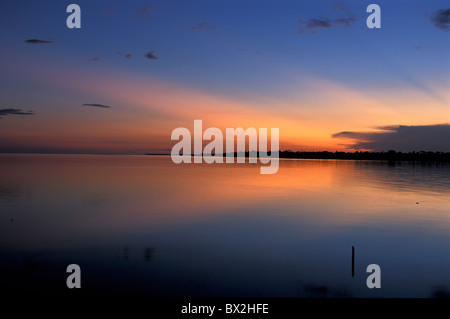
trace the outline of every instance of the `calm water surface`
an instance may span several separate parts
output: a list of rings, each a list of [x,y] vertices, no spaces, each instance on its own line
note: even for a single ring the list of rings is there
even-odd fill
[[[259,164],[174,164],[165,156],[27,155],[2,154],[0,160],[0,287],[12,294],[37,294],[50,295],[75,293],[66,287],[66,266],[72,263],[81,265],[82,287],[76,294],[97,295],[300,297],[419,297],[450,296],[450,164],[399,162],[315,160],[280,160],[279,173],[272,175],[259,175]],[[366,285],[366,267],[373,262],[381,267],[381,289],[369,289]],[[355,247],[355,277],[351,276],[351,246]]]

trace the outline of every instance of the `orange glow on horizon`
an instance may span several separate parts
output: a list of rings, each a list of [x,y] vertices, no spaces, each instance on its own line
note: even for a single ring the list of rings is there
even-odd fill
[[[118,153],[133,150],[170,149],[176,142],[170,140],[172,130],[178,127],[187,127],[193,134],[193,120],[203,119],[203,129],[215,126],[224,132],[227,127],[241,128],[280,128],[280,149],[312,151],[354,151],[347,148],[349,139],[333,138],[332,134],[344,131],[374,131],[378,126],[399,124],[406,125],[436,124],[442,122],[442,114],[445,110],[449,94],[442,91],[443,86],[436,86],[440,100],[406,87],[397,88],[398,94],[387,94],[377,97],[325,79],[309,76],[307,83],[308,90],[296,94],[295,86],[305,84],[304,80],[292,84],[292,94],[280,99],[276,99],[258,96],[244,101],[232,95],[224,96],[158,80],[147,76],[132,75],[120,70],[124,75],[113,77],[79,69],[70,71],[71,77],[62,77],[63,70],[52,70],[43,78],[39,74],[39,80],[49,86],[61,88],[82,96],[96,96],[95,100],[77,99],[58,100],[58,107],[45,105],[38,109],[32,119],[10,118],[2,121],[2,127],[7,133],[7,139],[13,144],[71,149],[111,149]],[[85,102],[101,102],[111,106],[110,110],[83,106]],[[403,104],[408,104],[408,110],[403,109]],[[423,112],[424,103],[429,111]],[[8,143],[5,136],[2,141]]]

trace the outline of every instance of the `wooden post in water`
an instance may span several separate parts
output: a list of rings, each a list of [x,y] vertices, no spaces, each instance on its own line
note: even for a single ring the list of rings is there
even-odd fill
[[[352,248],[352,277],[354,277],[354,265],[355,253],[355,249],[353,245]]]

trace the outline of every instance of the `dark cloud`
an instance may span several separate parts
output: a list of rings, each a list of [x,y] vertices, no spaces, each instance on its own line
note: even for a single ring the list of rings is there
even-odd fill
[[[111,108],[110,106],[101,104],[92,104],[86,103],[82,105],[85,106],[97,107],[101,108]]]
[[[437,125],[411,126],[396,125],[398,126],[387,126],[379,127],[377,132],[341,132],[331,135],[335,138],[343,138],[352,140],[352,142],[347,144],[348,148],[359,149],[366,149],[376,151],[382,151],[393,150],[405,152],[418,151],[433,151],[450,152],[450,124],[439,124]]]
[[[200,22],[193,26],[188,27],[192,30],[196,30],[209,31],[216,31],[216,28],[212,23]]]
[[[329,19],[325,18],[311,18],[313,19],[308,19],[306,22],[301,19],[297,20],[300,24],[304,24],[304,27],[309,30],[314,30],[320,28],[324,28],[326,29],[331,28],[331,23]]]
[[[303,34],[307,32],[312,33],[316,33],[322,29],[329,29],[339,27],[349,27],[355,23],[358,19],[345,4],[344,2],[331,2],[331,10],[334,14],[338,14],[338,16],[334,18],[320,17],[315,18],[311,18],[307,20],[299,19],[298,22],[301,26],[297,33]]]
[[[102,57],[95,57],[90,59],[87,61],[92,62],[99,61],[101,58]]]
[[[450,31],[450,8],[448,9],[443,9],[439,10],[431,15],[430,18],[431,22],[438,28],[444,31]]]
[[[357,18],[354,16],[350,16],[348,17],[338,18],[333,21],[334,25],[341,25],[347,27],[351,26],[351,25],[357,21]]]
[[[133,56],[130,54],[124,54],[120,52],[118,52],[118,54],[126,58],[127,59],[129,59]]]
[[[34,112],[32,111],[24,111],[20,109],[8,108],[4,108],[6,109],[0,109],[0,116],[11,115],[34,115]]]
[[[316,18],[312,18],[307,20],[299,19],[298,23],[302,25],[298,31],[298,33],[302,34],[306,32],[313,33],[317,33],[321,29],[328,29],[341,26],[342,27],[349,27],[358,20],[355,16],[347,16],[345,17],[340,17],[335,19],[323,18],[322,17]]]
[[[159,58],[155,55],[155,51],[151,50],[153,51],[148,52],[145,56],[146,58],[154,60],[158,60]]]
[[[49,44],[53,43],[53,41],[49,41],[36,39],[31,39],[23,41],[26,43],[33,44]]]

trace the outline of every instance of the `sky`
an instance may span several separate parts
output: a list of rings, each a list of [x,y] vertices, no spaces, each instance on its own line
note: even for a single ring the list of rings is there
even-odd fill
[[[202,119],[204,128],[279,128],[280,150],[315,151],[395,150],[400,151],[450,151],[450,6],[448,1],[435,0],[361,1],[289,1],[285,0],[157,1],[46,1],[2,0],[0,8],[0,152],[135,154],[168,152],[176,142],[170,139],[172,130],[183,126],[193,131],[194,120]],[[381,29],[368,29],[366,7],[373,2],[381,7]],[[68,29],[66,7],[73,2],[81,7],[81,28]]]

